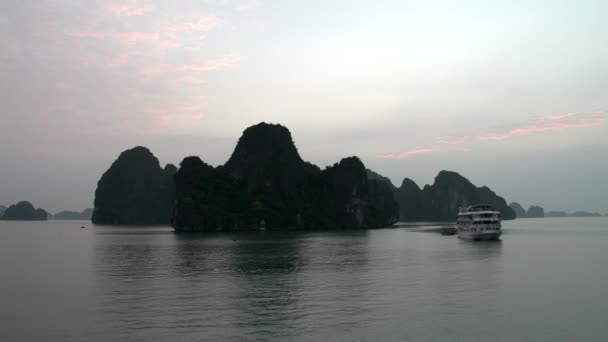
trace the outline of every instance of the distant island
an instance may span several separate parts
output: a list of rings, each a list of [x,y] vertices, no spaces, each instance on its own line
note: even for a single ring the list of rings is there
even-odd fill
[[[598,217],[602,216],[601,214],[596,212],[582,211],[577,211],[570,213],[563,211],[550,211],[546,213],[545,217]]]
[[[509,204],[511,209],[515,212],[517,218],[541,218],[545,217],[544,209],[540,206],[536,205],[531,205],[526,211],[521,204],[517,202],[513,202]]]
[[[0,218],[1,218],[7,208],[4,206],[0,205]]]
[[[425,185],[422,189],[411,179],[405,178],[399,188],[394,187],[389,179],[380,175],[374,171],[368,170],[369,177],[389,184],[394,193],[400,209],[400,220],[404,222],[437,222],[454,221],[460,207],[482,203],[491,205],[501,212],[504,220],[516,219],[516,213],[509,207],[504,199],[485,186],[477,187],[460,174],[450,171],[440,171],[432,185]]]
[[[193,156],[185,158],[178,169],[170,164],[162,169],[157,158],[147,148],[139,146],[123,152],[101,178],[96,189],[92,221],[97,224],[145,225],[170,223],[178,231],[200,231],[286,229],[376,228],[389,226],[398,221],[453,221],[460,207],[481,203],[493,205],[503,213],[503,219],[513,219],[517,216],[504,199],[485,186],[477,187],[456,172],[440,171],[432,185],[426,185],[421,189],[411,180],[406,177],[399,188],[393,186],[389,179],[367,169],[358,157],[349,157],[323,169],[301,159],[288,128],[277,124],[261,123],[245,129],[229,159],[224,165],[214,167]]]
[[[197,157],[187,157],[181,162],[179,171],[170,166],[161,169],[158,161],[148,149],[139,147],[123,152],[99,181],[94,202],[93,222],[101,224],[164,224],[170,222],[177,231],[203,231],[273,229],[356,228],[373,228],[387,226],[398,220],[398,208],[391,191],[384,183],[368,180],[364,166],[357,157],[349,157],[324,170],[302,160],[294,144],[289,131],[284,126],[262,123],[245,130],[231,157],[225,165],[213,167],[205,163]]]
[[[575,217],[597,217],[602,216],[601,214],[596,212],[582,211],[577,211],[570,213],[563,211],[551,211],[545,212],[544,208],[537,205],[530,206],[528,210],[524,210],[520,204],[516,202],[512,202],[510,206],[515,212],[518,218],[545,218],[543,217],[552,218]]]
[[[48,214],[45,210],[40,208],[36,209],[31,203],[26,201],[23,201],[16,204],[12,205],[5,209],[0,219],[4,220],[15,221],[44,221],[48,219]]]
[[[71,211],[62,211],[53,215],[52,215],[51,219],[56,220],[91,220],[92,218],[93,212],[93,208],[87,208],[81,212]]]

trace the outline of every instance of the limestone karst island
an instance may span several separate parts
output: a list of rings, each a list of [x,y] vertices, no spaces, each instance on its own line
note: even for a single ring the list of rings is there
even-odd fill
[[[191,156],[183,159],[178,169],[170,163],[163,168],[156,157],[146,147],[137,147],[123,152],[100,179],[96,190],[92,220],[96,224],[142,225],[157,224],[171,224],[176,231],[205,231],[283,229],[385,228],[398,221],[452,221],[461,206],[483,202],[493,206],[502,212],[504,219],[515,219],[515,214],[504,199],[487,187],[477,187],[456,172],[443,171],[438,174],[433,184],[422,188],[406,177],[400,187],[394,187],[388,179],[366,168],[358,157],[347,157],[324,169],[301,159],[288,128],[277,124],[260,123],[245,129],[227,163],[216,167],[210,166],[198,157]]]

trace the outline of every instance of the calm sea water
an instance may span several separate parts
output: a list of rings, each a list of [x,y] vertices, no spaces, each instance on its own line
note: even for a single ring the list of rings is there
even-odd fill
[[[84,222],[0,222],[0,340],[13,341],[188,341],[192,340],[393,341],[608,341],[608,218],[566,218],[562,219],[527,219],[505,222],[502,242],[469,242],[427,231],[424,227],[342,232],[283,233],[267,232],[207,235],[177,235],[166,227],[103,227]]]

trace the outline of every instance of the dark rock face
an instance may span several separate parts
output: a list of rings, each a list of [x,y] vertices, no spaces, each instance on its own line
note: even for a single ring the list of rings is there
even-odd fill
[[[482,203],[491,205],[501,212],[503,219],[515,219],[515,212],[508,206],[503,198],[495,194],[492,190],[485,186],[478,188],[462,176],[455,172],[441,171],[437,176],[433,185],[427,185],[421,190],[415,182],[406,178],[395,194],[400,208],[400,220],[405,221],[454,221],[460,207]]]
[[[375,180],[380,181],[388,185],[391,190],[395,191],[398,189],[392,183],[390,179],[375,172],[369,169],[366,169],[367,175],[369,180]]]
[[[327,203],[323,206],[329,208],[333,221],[337,227],[353,227],[358,228],[373,227],[373,222],[369,222],[368,211],[370,209],[370,190],[368,184],[368,180],[364,165],[357,157],[350,157],[341,160],[339,163],[325,169],[322,174],[323,187],[321,190],[324,196],[320,199]]]
[[[263,123],[245,129],[230,158],[224,166],[225,172],[238,180],[244,180],[248,186],[248,191],[281,194],[293,194],[297,192],[297,186],[306,181],[306,172],[303,161],[296,148],[288,129],[285,126]]]
[[[155,224],[169,224],[171,215],[173,198],[173,191],[172,177],[176,169],[173,165],[167,166],[164,171],[160,166],[158,159],[145,147],[136,147],[122,153],[100,179],[95,193],[94,210],[92,217],[93,224],[119,224],[132,225]]]
[[[526,216],[526,210],[517,202],[513,202],[509,205],[511,208],[515,213],[517,218],[525,218]]]
[[[81,212],[69,211],[63,211],[53,215],[52,219],[55,220],[91,220],[92,218],[94,208],[88,208]]]
[[[554,218],[568,217],[569,215],[569,214],[563,211],[550,211],[546,213],[545,213],[544,217],[556,217]]]
[[[481,186],[483,187],[478,188],[480,196],[480,202],[484,204],[488,204],[492,206],[497,210],[501,212],[502,219],[507,220],[512,220],[517,218],[516,214],[503,198],[499,196],[494,192],[486,186]]]
[[[228,162],[223,166],[213,168],[196,157],[189,157],[183,160],[175,177],[176,201],[172,222],[177,231],[210,231],[244,229],[261,229],[375,228],[393,224],[397,213],[396,204],[389,186],[376,182],[369,182],[364,165],[355,157],[346,158],[322,171],[312,164],[303,161],[299,155],[288,130],[284,126],[261,123],[245,130]]]
[[[544,216],[544,210],[542,207],[533,205],[528,208],[526,215],[526,217],[531,218],[543,218]]]
[[[441,171],[436,178],[433,186],[425,186],[422,193],[423,203],[423,211],[425,215],[425,220],[435,221],[454,221],[460,207],[481,203],[480,195],[477,188],[465,178],[457,173],[448,171]]]
[[[197,157],[187,157],[181,162],[179,170],[175,176],[175,194],[176,200],[171,223],[176,230],[189,231],[215,231],[253,228],[258,223],[248,205],[248,195],[244,184],[226,174],[223,170],[209,166]]]
[[[400,210],[400,220],[412,222],[420,221],[424,221],[424,215],[422,203],[422,191],[414,181],[408,178],[405,178],[402,183],[401,187],[396,192],[396,197]]]
[[[26,221],[42,221],[47,220],[48,214],[45,210],[41,209],[35,209],[31,203],[26,201],[22,201],[17,204],[9,206],[5,211],[2,217],[3,220]]]
[[[395,198],[395,191],[385,182],[371,179],[373,180],[368,180],[371,202],[370,212],[371,222],[381,222],[387,218],[392,223],[399,221],[399,206]]]
[[[6,207],[1,205],[0,206],[0,217],[3,215],[6,209]]]

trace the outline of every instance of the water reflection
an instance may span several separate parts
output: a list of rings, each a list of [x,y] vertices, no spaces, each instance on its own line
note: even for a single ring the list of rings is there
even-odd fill
[[[159,267],[162,267],[163,257],[160,248],[160,242],[166,234],[159,234],[155,231],[147,231],[134,232],[131,230],[122,230],[113,229],[101,231],[96,234],[100,237],[96,239],[95,254],[95,267],[97,272],[102,278],[109,277],[137,279],[150,277],[159,271]]]
[[[297,233],[285,232],[255,232],[251,233],[245,233],[233,236],[234,242],[233,247],[230,252],[231,256],[231,271],[240,276],[245,275],[270,275],[283,274],[297,272],[298,268],[304,265],[305,260],[300,253],[299,239],[297,237]]]
[[[499,239],[500,240],[484,241],[476,241],[460,239],[458,237],[459,245],[462,246],[469,257],[480,260],[493,259],[498,258],[502,256],[503,241]]]
[[[230,262],[230,257],[231,251],[234,246],[234,241],[226,236],[209,236],[197,234],[174,234],[172,240],[168,242],[172,251],[170,261],[170,272],[176,276],[184,279],[191,278],[195,278],[208,277],[214,274],[219,274],[224,273]]]
[[[192,334],[211,331],[218,334],[216,338],[223,339],[237,336],[220,335],[221,331],[230,331],[262,340],[269,337],[289,339],[295,331],[302,332],[303,322],[316,320],[363,315],[373,308],[368,299],[370,286],[378,282],[369,266],[369,231],[333,232],[262,232],[219,234],[159,234],[155,232],[136,234],[106,231],[96,239],[95,269],[102,290],[99,296],[102,315],[112,322],[129,322],[129,326],[147,330],[153,325],[178,328]],[[123,312],[138,312],[137,316],[125,316]],[[343,303],[337,307],[330,302]],[[217,316],[226,317],[218,321]]]

